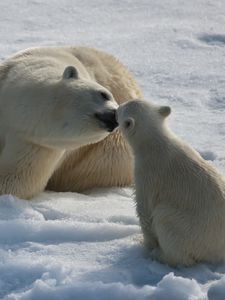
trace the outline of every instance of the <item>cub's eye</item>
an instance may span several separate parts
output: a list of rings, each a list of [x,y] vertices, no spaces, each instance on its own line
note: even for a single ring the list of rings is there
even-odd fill
[[[131,127],[132,123],[132,121],[130,120],[126,120],[124,123],[124,128],[127,129]]]
[[[105,92],[101,91],[100,94],[103,99],[107,101],[111,99],[110,95]]]
[[[128,118],[124,121],[123,125],[124,129],[128,130],[129,128],[129,130],[134,128],[135,124],[135,120],[132,118]]]

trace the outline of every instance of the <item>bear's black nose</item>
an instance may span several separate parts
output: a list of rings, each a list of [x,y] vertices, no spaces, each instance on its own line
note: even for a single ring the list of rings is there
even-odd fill
[[[103,125],[106,130],[110,132],[112,132],[117,126],[118,128],[118,123],[116,119],[116,110],[114,109],[110,110],[107,110],[103,112],[101,112],[95,113],[95,116],[100,122],[101,127]]]

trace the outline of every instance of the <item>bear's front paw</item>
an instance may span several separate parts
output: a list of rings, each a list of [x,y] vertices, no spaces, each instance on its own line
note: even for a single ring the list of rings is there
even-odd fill
[[[164,257],[162,250],[158,247],[155,248],[151,250],[149,255],[152,260],[156,260],[161,263],[164,263],[165,262]]]

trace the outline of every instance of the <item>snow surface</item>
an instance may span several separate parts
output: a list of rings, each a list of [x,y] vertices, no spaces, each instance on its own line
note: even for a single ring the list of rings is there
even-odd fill
[[[105,50],[115,55],[133,72],[143,91],[146,98],[161,103],[171,105],[173,112],[170,123],[173,130],[197,149],[205,159],[209,160],[225,173],[225,44],[225,0],[124,0],[81,0],[19,0],[5,1],[1,0],[0,5],[0,59],[4,59],[15,52],[30,46],[49,45],[87,45]],[[225,300],[225,265],[212,266],[203,264],[190,268],[179,268],[173,269],[150,259],[145,252],[140,242],[141,235],[135,210],[131,188],[92,191],[84,195],[72,193],[43,193],[32,201],[19,200],[11,196],[0,196],[0,298],[5,300],[20,299],[62,299],[97,300],[108,299],[199,300],[203,299],[218,300]]]

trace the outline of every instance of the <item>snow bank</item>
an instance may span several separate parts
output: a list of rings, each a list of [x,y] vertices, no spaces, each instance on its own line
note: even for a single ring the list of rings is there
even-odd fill
[[[181,268],[173,269],[150,259],[142,246],[142,238],[132,198],[133,191],[129,188],[122,189],[107,189],[93,191],[85,195],[73,193],[44,193],[32,201],[21,200],[10,196],[0,196],[0,299],[64,299],[154,299],[158,300],[206,299],[208,290],[209,299],[218,299],[214,296],[222,297],[224,290],[225,266],[214,266],[200,265],[190,268]]]

